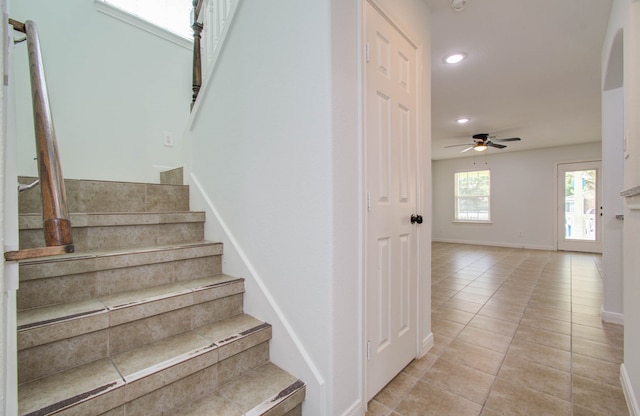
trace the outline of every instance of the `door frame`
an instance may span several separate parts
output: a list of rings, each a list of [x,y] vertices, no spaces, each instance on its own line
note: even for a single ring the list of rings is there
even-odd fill
[[[602,160],[592,159],[587,160],[556,162],[555,167],[555,199],[556,203],[555,216],[555,228],[554,232],[555,238],[555,246],[557,251],[575,251],[593,253],[602,253],[603,230],[601,214],[602,212],[601,208],[603,203],[602,194]],[[596,240],[592,242],[584,240],[579,240],[575,242],[575,248],[560,248],[561,242],[565,238],[561,238],[561,228],[564,229],[565,223],[560,214],[561,210],[561,206],[564,206],[564,200],[561,200],[560,195],[561,190],[560,181],[561,165],[575,165],[580,169],[578,165],[590,165],[598,164],[596,182],[596,210],[595,214],[596,226]],[[563,207],[562,212],[565,212]]]
[[[366,410],[368,405],[367,400],[368,379],[367,374],[367,342],[368,338],[367,329],[367,255],[367,186],[366,163],[367,158],[365,115],[366,93],[366,17],[365,10],[367,2],[374,8],[398,30],[416,49],[416,118],[415,122],[416,134],[416,212],[422,214],[424,218],[423,227],[416,227],[415,235],[417,259],[416,260],[416,293],[414,298],[416,302],[416,336],[415,345],[417,358],[423,355],[433,346],[433,338],[431,334],[425,334],[423,330],[426,318],[420,319],[425,315],[425,308],[430,308],[429,296],[422,296],[425,289],[422,277],[425,269],[431,264],[424,265],[421,254],[424,249],[422,242],[430,228],[431,221],[430,214],[425,211],[424,171],[426,162],[422,161],[424,154],[424,135],[422,130],[423,124],[422,104],[423,96],[422,92],[423,82],[423,47],[420,43],[415,41],[416,37],[412,35],[382,6],[378,0],[360,0],[359,7],[360,25],[358,47],[359,94],[360,162],[360,227],[361,233],[360,240],[361,252],[360,295],[361,321],[361,386],[362,408]]]

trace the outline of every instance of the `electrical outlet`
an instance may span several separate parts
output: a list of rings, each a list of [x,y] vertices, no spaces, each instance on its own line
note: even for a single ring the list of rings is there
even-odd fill
[[[173,147],[174,146],[174,142],[172,133],[170,132],[164,132],[163,138],[163,142],[164,146],[171,147]]]

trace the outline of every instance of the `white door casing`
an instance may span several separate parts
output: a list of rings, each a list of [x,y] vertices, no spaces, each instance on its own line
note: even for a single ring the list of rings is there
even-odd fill
[[[410,362],[418,354],[417,307],[418,268],[417,249],[417,224],[412,224],[410,218],[417,211],[418,136],[418,51],[416,45],[370,1],[364,1],[364,36],[364,167],[365,213],[364,260],[365,274],[366,398],[367,402]]]
[[[557,250],[572,251],[602,253],[602,172],[601,161],[584,161],[586,162],[560,163],[557,166]],[[595,172],[595,183],[592,191],[585,191],[581,189],[583,184],[574,184],[575,191],[567,197],[567,175],[571,178],[574,173],[591,172]],[[585,195],[586,192],[591,195]]]

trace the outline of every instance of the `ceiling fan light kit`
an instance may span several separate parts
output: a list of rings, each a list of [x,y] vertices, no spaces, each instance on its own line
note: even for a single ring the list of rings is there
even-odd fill
[[[491,136],[487,133],[480,133],[472,136],[473,142],[472,144],[461,144],[446,146],[444,147],[446,148],[462,146],[468,146],[460,152],[462,153],[466,152],[472,149],[479,152],[485,151],[488,147],[492,147],[500,149],[506,148],[508,146],[498,143],[501,142],[505,142],[520,141],[521,139],[517,137],[501,139],[495,136]]]

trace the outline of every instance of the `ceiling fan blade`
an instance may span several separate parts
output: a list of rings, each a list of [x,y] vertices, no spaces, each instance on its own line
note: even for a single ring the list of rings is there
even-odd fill
[[[469,146],[468,148],[462,150],[461,153],[467,152],[468,151],[474,148],[476,146],[471,145],[473,146]]]
[[[520,141],[521,139],[522,138],[515,137],[513,138],[507,138],[503,139],[499,138],[492,139],[493,142],[503,142]]]
[[[487,144],[485,145],[501,149],[507,147],[506,145],[497,144],[490,141],[489,141],[485,143]]]
[[[458,145],[454,145],[444,146],[444,148],[458,147],[461,146],[469,146],[469,144],[456,144]]]

